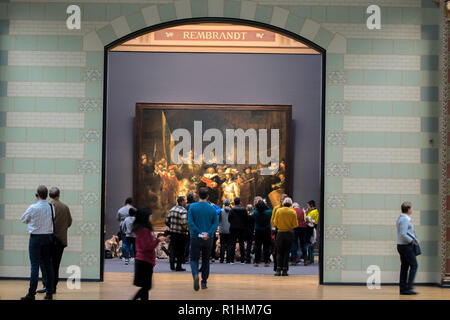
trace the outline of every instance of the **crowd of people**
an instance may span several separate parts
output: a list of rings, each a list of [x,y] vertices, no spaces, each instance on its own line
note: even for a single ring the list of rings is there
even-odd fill
[[[166,219],[166,233],[155,234],[151,221],[152,210],[147,207],[137,209],[133,207],[131,198],[127,199],[124,207],[119,209],[120,235],[123,239],[123,250],[124,260],[133,259],[135,268],[134,285],[140,287],[133,299],[147,300],[152,283],[153,269],[156,263],[156,250],[160,242],[170,240],[170,266],[173,271],[186,271],[182,266],[188,255],[194,283],[194,290],[200,290],[200,271],[201,273],[201,289],[207,289],[210,261],[216,257],[215,245],[217,230],[219,235],[219,262],[232,264],[238,261],[242,263],[251,263],[252,254],[255,268],[263,261],[265,267],[270,266],[270,255],[274,263],[275,276],[288,276],[289,260],[293,265],[300,261],[299,252],[305,265],[315,262],[313,246],[316,236],[319,213],[313,200],[308,201],[308,208],[304,210],[284,193],[279,204],[271,209],[263,198],[256,196],[253,201],[254,205],[241,206],[240,197],[235,197],[233,203],[226,198],[221,208],[209,201],[209,189],[202,186],[197,193],[197,200],[192,192],[188,193],[187,200],[182,196],[177,197],[177,205],[172,207]],[[67,230],[73,224],[69,208],[59,200],[60,190],[53,186],[49,192],[46,186],[41,185],[37,189],[35,196],[37,200],[21,215],[21,221],[28,225],[30,266],[31,270],[29,291],[21,300],[34,300],[37,292],[46,293],[45,300],[52,300],[57,288],[60,264],[64,250],[67,245]],[[397,249],[401,259],[400,282],[400,294],[409,295],[418,294],[413,290],[415,277],[418,266],[416,256],[421,254],[420,246],[411,221],[412,207],[411,202],[404,202],[401,207],[402,212],[397,221]],[[38,291],[39,269],[41,269],[44,288]],[[235,248],[238,243],[239,247],[238,257]],[[50,194],[50,202],[45,201]]]
[[[237,263],[268,267],[273,263],[274,276],[288,276],[289,265],[296,265],[302,262],[305,266],[314,263],[314,245],[316,241],[319,216],[314,200],[308,201],[307,208],[304,209],[285,194],[281,195],[280,204],[271,208],[262,197],[256,196],[252,203],[242,207],[240,197],[235,197],[233,201],[227,198],[224,199],[222,208],[210,201],[208,188],[202,187],[196,193],[188,192],[187,197],[181,196],[177,197],[177,204],[170,209],[165,219],[165,232],[156,234],[151,226],[152,239],[169,243],[168,254],[170,269],[176,272],[186,271],[183,265],[189,262],[194,280],[194,290],[200,289],[198,272],[202,274],[201,288],[206,289],[210,263],[218,259],[220,263],[233,264]],[[122,258],[125,264],[134,260],[135,264],[142,252],[143,243],[136,232],[136,222],[141,212],[132,206],[132,199],[128,198],[118,212],[118,218],[120,227],[119,236],[122,241]],[[157,244],[151,252],[150,265],[155,265]],[[202,265],[199,270],[199,259]],[[136,278],[143,278],[137,274]]]
[[[277,211],[281,206],[270,208],[262,197],[255,197],[253,205],[249,204],[244,208],[240,203],[240,198],[236,198],[232,201],[225,198],[222,209],[210,202],[211,206],[215,209],[219,220],[218,229],[213,234],[210,261],[214,263],[218,259],[220,263],[235,264],[233,263],[249,264],[253,263],[256,268],[262,262],[267,268],[272,261],[277,265],[276,250],[276,239],[277,229],[274,225],[273,212]],[[176,271],[186,271],[181,265],[188,262],[190,246],[189,228],[187,219],[189,207],[195,200],[194,192],[189,192],[186,199],[182,196],[177,197],[177,204],[170,209],[166,219],[166,235],[168,235],[169,248],[161,247],[163,255],[169,257],[170,269]],[[314,247],[317,237],[318,212],[315,206],[315,201],[309,200],[306,211],[297,203],[291,200],[289,213],[295,213],[297,224],[292,230],[292,236],[290,240],[289,263],[293,266],[301,262],[305,265],[314,264]],[[127,266],[135,257],[135,235],[132,231],[132,225],[135,218],[136,210],[132,205],[132,198],[127,198],[124,206],[119,209],[118,214],[120,229],[118,236],[113,236],[116,249],[111,249],[111,244],[107,244],[108,249],[115,252],[111,256],[119,256],[118,251],[120,238],[121,258]],[[284,230],[283,220],[281,220],[282,230]],[[282,201],[288,196],[283,195]],[[110,239],[107,243],[111,243]]]

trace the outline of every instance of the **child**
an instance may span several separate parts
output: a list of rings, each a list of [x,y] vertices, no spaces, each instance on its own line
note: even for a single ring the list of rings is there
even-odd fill
[[[123,230],[125,237],[122,241],[123,241],[122,249],[122,253],[125,261],[125,265],[128,265],[129,261],[129,257],[133,263],[135,256],[135,235],[133,231],[133,224],[135,220],[136,209],[130,206],[129,212],[129,216],[124,219],[123,224]]]
[[[135,220],[133,224],[133,231],[136,236],[136,249],[135,266],[134,285],[141,288],[134,297],[133,300],[141,299],[142,300],[148,300],[149,296],[149,291],[152,285],[152,279],[153,269],[156,263],[156,248],[161,240],[165,240],[163,236],[156,238],[153,233],[153,228],[150,222],[151,210],[150,208],[141,208],[136,213]]]

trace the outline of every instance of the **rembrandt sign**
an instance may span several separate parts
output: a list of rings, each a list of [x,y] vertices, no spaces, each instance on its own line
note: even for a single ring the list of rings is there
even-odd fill
[[[154,34],[155,40],[160,40],[193,41],[245,41],[268,42],[275,42],[275,33],[262,30],[205,30],[183,29],[166,29],[164,30],[156,31]]]

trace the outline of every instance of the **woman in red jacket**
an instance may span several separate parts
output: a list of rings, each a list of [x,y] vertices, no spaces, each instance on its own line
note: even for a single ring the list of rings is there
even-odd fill
[[[134,297],[133,300],[141,299],[142,300],[148,300],[149,296],[149,291],[152,285],[152,279],[153,269],[156,263],[156,249],[160,241],[164,240],[164,237],[160,237],[156,238],[153,233],[153,228],[150,222],[151,210],[150,208],[139,208],[136,214],[133,226],[133,231],[136,235],[136,247],[135,266],[134,285],[141,288]]]

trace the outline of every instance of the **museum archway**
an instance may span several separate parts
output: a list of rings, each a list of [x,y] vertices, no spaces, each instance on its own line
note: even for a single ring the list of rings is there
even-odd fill
[[[323,206],[323,176],[324,80],[325,52],[322,48],[299,36],[269,25],[234,19],[189,19],[176,21],[138,31],[116,41],[105,48],[104,165],[104,220],[105,240],[118,232],[117,212],[127,197],[133,196],[137,206],[152,206],[156,226],[161,233],[164,228],[164,216],[175,202],[175,197],[206,183],[214,193],[214,201],[221,207],[223,198],[237,195],[224,190],[231,182],[246,205],[258,194],[274,205],[284,191],[304,208],[308,200],[314,199],[321,213]],[[238,138],[227,140],[226,129],[240,129],[247,134],[243,155],[239,163]],[[178,128],[187,130],[192,143],[183,150],[176,149],[180,141],[173,137]],[[313,269],[297,267],[300,274],[320,274],[322,269],[321,249]],[[275,137],[272,133],[278,129],[278,157],[273,158]],[[260,174],[264,168],[280,169],[274,174]],[[106,270],[126,271],[121,263]],[[247,273],[255,270],[233,269],[232,273]],[[179,151],[179,161],[174,160],[174,149]],[[266,148],[261,148],[266,129]],[[323,228],[319,227],[319,239],[323,239]],[[187,158],[191,159],[193,165],[182,161]],[[235,154],[232,160],[228,158],[233,149]],[[195,149],[196,142],[200,139],[201,146]],[[222,143],[211,145],[221,139]],[[258,133],[252,136],[251,129]]]

